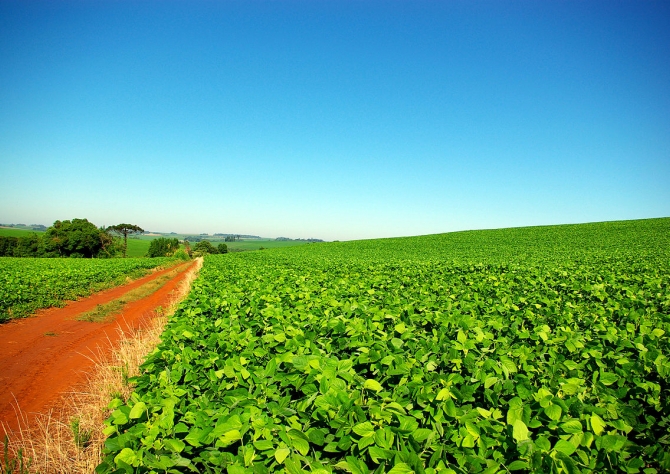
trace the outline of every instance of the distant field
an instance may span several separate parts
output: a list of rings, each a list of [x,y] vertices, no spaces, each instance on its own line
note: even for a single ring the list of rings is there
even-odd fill
[[[203,240],[209,240],[215,247],[224,242],[230,250],[258,250],[262,247],[267,249],[276,248],[294,247],[307,244],[307,242],[301,241],[277,241],[273,239],[249,239],[233,242],[225,242],[224,238],[217,236],[201,236]],[[193,237],[195,234],[166,234],[161,237],[172,238],[176,238],[182,240],[186,237]],[[162,236],[141,235],[140,239],[148,242]],[[191,242],[192,247],[198,242]]]
[[[127,257],[142,257],[146,256],[148,250],[150,245],[150,240],[138,239],[133,238],[129,238],[127,242],[128,246],[127,251]]]
[[[9,228],[0,228],[0,236],[13,237],[24,237],[29,236],[34,233],[43,234],[43,232],[39,231],[28,230]]]
[[[307,244],[307,242],[297,241],[287,241],[265,240],[242,240],[244,241],[230,242],[223,242],[232,250],[236,249],[243,250],[257,250],[261,247],[268,249],[275,248],[293,247]],[[218,246],[218,242],[213,244]]]
[[[207,239],[216,247],[221,243],[225,243],[229,250],[242,250],[247,251],[258,250],[262,247],[268,249],[290,247],[307,244],[306,242],[292,241],[258,240],[252,240],[233,242],[225,242],[221,240]],[[141,236],[141,239],[128,239],[128,257],[139,257],[146,256],[151,241],[159,237],[153,236]],[[192,249],[198,242],[191,242]],[[178,237],[168,237],[171,238],[180,238]]]

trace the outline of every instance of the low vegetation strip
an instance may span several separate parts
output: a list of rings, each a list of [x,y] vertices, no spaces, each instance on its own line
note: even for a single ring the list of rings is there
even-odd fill
[[[159,289],[190,265],[190,262],[182,265],[169,272],[162,275],[157,278],[146,283],[139,287],[128,292],[120,298],[98,305],[95,309],[83,313],[77,317],[77,320],[93,322],[108,322],[123,311],[127,304],[145,298]]]
[[[670,219],[461,233],[414,238],[323,244],[255,253],[208,257],[190,295],[170,321],[156,351],[148,357],[131,399],[112,401],[103,462],[96,472],[209,472],[250,473],[275,472],[506,473],[511,471],[544,473],[663,472],[670,470],[670,288]]]
[[[63,307],[66,301],[76,299],[102,289],[113,287],[125,282],[129,278],[138,278],[154,268],[167,264],[173,260],[166,258],[144,259],[57,259],[37,258],[33,259],[1,257],[0,262],[0,322],[27,316],[38,309],[52,307]]]

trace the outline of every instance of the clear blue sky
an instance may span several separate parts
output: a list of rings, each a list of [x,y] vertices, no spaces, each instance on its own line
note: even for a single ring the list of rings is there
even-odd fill
[[[52,224],[54,220],[85,217],[100,226],[128,222],[156,231],[248,233],[271,237],[349,239],[426,234],[458,230],[670,216],[670,1],[227,1],[102,1],[0,1],[0,6],[0,223]]]

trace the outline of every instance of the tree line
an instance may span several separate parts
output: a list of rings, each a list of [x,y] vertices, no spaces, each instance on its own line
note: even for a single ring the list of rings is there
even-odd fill
[[[34,233],[23,237],[0,236],[0,257],[34,257],[100,258],[126,257],[128,236],[144,233],[143,229],[137,225],[125,223],[107,227],[98,227],[86,219],[58,220],[42,234]],[[180,241],[176,238],[161,237],[150,241],[147,257],[181,256],[186,259],[193,256],[202,256],[208,254],[228,254],[227,244],[222,243],[215,247],[211,242],[204,240],[197,242],[192,249],[188,240],[184,240],[184,249],[180,251]]]
[[[226,243],[221,243],[215,247],[211,242],[206,240],[202,240],[196,244],[191,252],[193,256],[203,256],[207,254],[224,254],[228,253],[228,249]],[[188,245],[188,241],[185,241],[185,245]]]
[[[107,227],[98,227],[86,219],[73,219],[62,221],[58,220],[41,235],[36,233],[23,237],[0,236],[0,256],[19,257],[58,257],[81,258],[110,258],[122,255],[124,258],[127,254],[127,237],[130,235],[144,233],[143,229],[136,225],[124,223]]]

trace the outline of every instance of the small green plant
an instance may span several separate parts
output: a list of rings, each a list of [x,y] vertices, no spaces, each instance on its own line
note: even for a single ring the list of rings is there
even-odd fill
[[[123,400],[125,399],[122,393],[116,390],[111,392],[110,391],[109,398],[113,400],[116,399]]]
[[[4,445],[2,458],[0,461],[0,474],[28,474],[31,463],[30,460],[25,461],[22,450],[19,450],[15,456],[10,455],[9,450],[9,437],[5,435],[3,443]]]
[[[125,365],[121,367],[121,371],[122,379],[123,386],[128,386],[129,384],[129,378],[130,380],[128,367],[129,366]]]
[[[82,429],[79,417],[76,417],[71,420],[70,427],[73,434],[74,439],[75,443],[80,449],[84,449],[90,444],[92,436],[92,431],[88,430]]]

